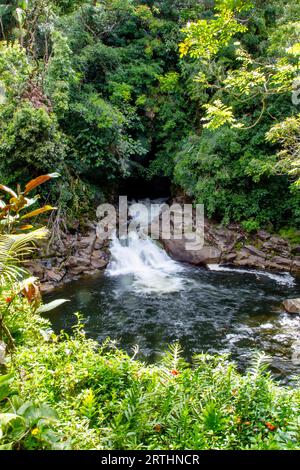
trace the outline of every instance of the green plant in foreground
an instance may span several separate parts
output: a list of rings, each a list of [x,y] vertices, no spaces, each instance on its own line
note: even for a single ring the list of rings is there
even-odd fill
[[[25,449],[53,449],[60,450],[69,448],[69,441],[63,440],[61,434],[53,429],[53,424],[57,423],[58,419],[57,413],[53,409],[46,405],[35,405],[32,401],[25,402],[17,395],[12,392],[10,388],[10,384],[13,380],[13,374],[0,376],[0,402],[1,406],[0,421],[0,450]]]
[[[16,343],[13,362],[8,362],[6,366],[14,375],[10,388],[26,402],[30,401],[38,407],[41,402],[57,412],[60,420],[52,423],[54,428],[69,438],[73,449],[179,449],[300,449],[299,424],[300,392],[298,387],[284,387],[274,382],[267,370],[267,362],[262,354],[253,357],[253,365],[242,376],[227,356],[195,355],[192,366],[183,360],[179,345],[173,344],[159,362],[154,365],[146,365],[119,350],[108,340],[101,345],[92,340],[86,338],[81,323],[75,326],[73,336],[62,333],[58,336],[51,331],[49,323],[31,310],[22,299],[16,299],[14,306],[14,315],[8,317],[7,321]],[[61,445],[65,442],[61,434]],[[41,441],[38,448],[43,448]]]

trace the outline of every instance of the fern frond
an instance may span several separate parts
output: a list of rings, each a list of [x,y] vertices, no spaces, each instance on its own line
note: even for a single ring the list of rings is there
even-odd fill
[[[186,367],[186,363],[182,357],[183,350],[180,345],[178,341],[174,343],[169,345],[169,351],[166,351],[162,359],[162,364],[170,370],[176,370],[180,368],[181,369]]]
[[[261,373],[266,371],[270,363],[270,357],[265,354],[265,353],[258,351],[256,351],[253,356],[253,358],[250,366],[249,369],[250,374],[255,378],[259,376]]]
[[[21,279],[28,271],[20,267],[19,264],[27,258],[31,254],[35,248],[34,244],[37,240],[45,238],[48,232],[45,228],[43,228],[24,234],[10,234],[0,235],[0,285],[3,285],[8,282],[14,282]]]

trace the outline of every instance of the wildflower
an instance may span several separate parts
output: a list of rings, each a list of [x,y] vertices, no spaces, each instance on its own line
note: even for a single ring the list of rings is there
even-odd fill
[[[13,299],[12,297],[7,297],[5,300],[6,303],[11,303]]]
[[[179,372],[175,369],[174,369],[170,371],[173,376],[175,376],[179,375]]]
[[[244,423],[244,424],[249,426],[250,424],[251,426],[251,422],[247,421],[245,422]]]
[[[38,434],[40,433],[38,432],[40,432],[38,428],[34,428],[31,432],[32,435],[35,436]]]
[[[276,428],[276,426],[269,422],[266,422],[265,424],[267,428],[271,431],[274,431]]]
[[[154,426],[154,430],[157,432],[161,432],[162,428],[163,427],[159,424],[157,424]]]

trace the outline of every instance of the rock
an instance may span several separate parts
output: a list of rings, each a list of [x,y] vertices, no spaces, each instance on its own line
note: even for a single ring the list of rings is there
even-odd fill
[[[300,298],[295,298],[297,299],[286,299],[283,303],[284,308],[285,308],[288,313],[300,313]]]
[[[279,256],[276,256],[271,259],[270,260],[271,263],[273,263],[285,266],[286,267],[291,267],[292,263],[292,260],[288,258],[284,258]]]
[[[88,248],[89,248],[90,246],[91,250],[95,242],[96,238],[96,234],[94,232],[93,234],[85,237],[83,237],[79,240],[78,240],[77,244],[81,249]]]
[[[48,282],[44,282],[46,283],[42,283],[40,287],[41,292],[47,293],[50,292],[54,290],[56,286]]]
[[[300,276],[300,261],[297,261],[293,260],[291,268],[291,272],[294,274],[299,274]]]
[[[220,250],[212,246],[204,246],[203,248],[196,250],[187,250],[185,244],[189,242],[185,239],[179,240],[161,240],[166,250],[171,257],[178,261],[184,262],[196,265],[204,265],[218,263],[220,262],[221,254]]]
[[[107,260],[103,259],[93,259],[91,265],[94,269],[103,269],[107,266],[108,262]]]
[[[268,261],[266,263],[266,268],[273,271],[287,271],[287,267],[282,265],[283,264],[278,264],[274,262]]]
[[[260,257],[264,259],[266,257],[265,253],[255,247],[251,245],[246,245],[244,248],[252,255],[257,256],[255,257]]]
[[[65,275],[65,271],[60,271],[56,269],[52,269],[50,270],[46,270],[44,275],[46,280],[48,281],[49,280],[53,282],[60,282],[64,276]]]
[[[225,261],[231,263],[229,262],[233,262],[236,259],[237,255],[237,253],[229,253],[225,255],[224,258]]]
[[[77,275],[81,274],[86,270],[86,266],[80,265],[82,266],[73,266],[69,269],[69,273],[71,273],[73,275]]]
[[[248,267],[261,269],[265,269],[266,265],[266,261],[263,258],[252,255],[251,254],[248,258],[244,259],[237,259],[234,263],[235,265],[243,267]]]
[[[263,230],[259,230],[257,233],[258,238],[261,240],[265,241],[271,238],[271,234],[270,234],[267,232]]]
[[[81,257],[77,256],[70,256],[67,262],[67,266],[72,267],[70,268],[77,267],[85,267],[90,265],[90,259],[82,256]]]

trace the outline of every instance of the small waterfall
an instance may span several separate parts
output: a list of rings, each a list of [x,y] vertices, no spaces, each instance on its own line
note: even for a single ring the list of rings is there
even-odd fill
[[[148,236],[143,233],[143,229],[147,226],[149,221],[159,214],[159,211],[152,212],[150,218],[145,220],[142,214],[136,215],[134,219],[140,224],[140,233],[130,232],[126,239],[120,239],[115,236],[111,243],[110,249],[112,258],[106,272],[110,276],[123,276],[128,275],[133,277],[132,286],[137,291],[147,293],[153,292],[160,293],[167,293],[177,291],[183,288],[183,280],[178,275],[183,269],[183,267],[171,259],[161,247],[153,240]],[[149,207],[151,200],[139,201]],[[152,201],[157,204],[159,201]]]

